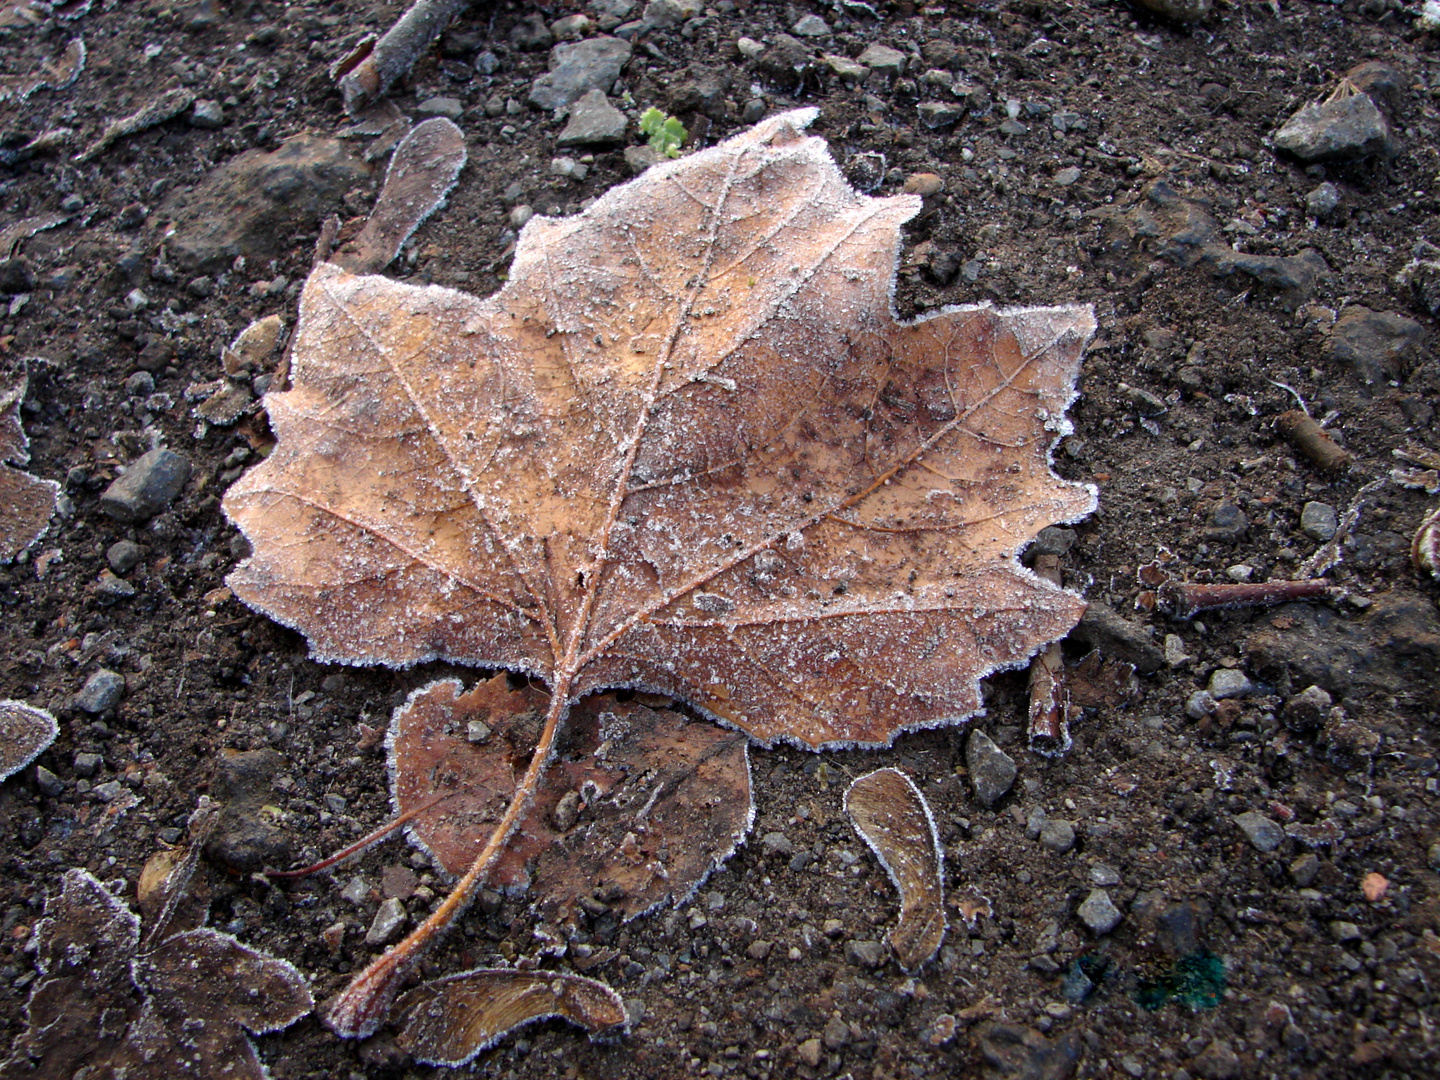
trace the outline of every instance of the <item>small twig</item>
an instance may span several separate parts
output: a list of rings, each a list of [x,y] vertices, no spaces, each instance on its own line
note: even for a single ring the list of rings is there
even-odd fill
[[[420,814],[432,808],[439,803],[461,793],[457,791],[439,794],[428,801],[409,810],[379,827],[359,840],[331,856],[303,868],[282,871],[272,870],[263,871],[265,877],[272,879],[298,879],[325,870],[366,849],[382,840]]]
[[[1363,502],[1370,493],[1385,483],[1383,476],[1363,486],[1340,517],[1334,536],[1309,557],[1298,569],[1298,575],[1308,578],[1318,578],[1342,561],[1342,544],[1358,523]]]
[[[1326,580],[1305,580],[1226,584],[1203,584],[1172,580],[1165,582],[1155,592],[1156,608],[1176,619],[1188,619],[1200,611],[1272,605],[1329,595],[1331,586]]]
[[[367,102],[383,94],[397,81],[408,73],[419,59],[442,34],[458,14],[470,5],[471,0],[416,0],[412,5],[362,59],[340,77],[339,85],[346,108],[353,114]]]
[[[1354,455],[1337,444],[1315,419],[1302,410],[1290,410],[1275,417],[1275,428],[1277,432],[1299,450],[1316,466],[1327,471],[1339,471],[1347,467],[1354,460]]]

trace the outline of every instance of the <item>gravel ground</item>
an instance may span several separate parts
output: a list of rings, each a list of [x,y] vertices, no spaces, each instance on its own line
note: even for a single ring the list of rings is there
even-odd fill
[[[987,714],[975,724],[1018,774],[994,801],[996,753],[966,760],[967,727],[905,736],[886,752],[751,754],[757,806],[753,838],[681,909],[620,925],[596,918],[584,946],[545,964],[604,979],[627,999],[627,1040],[596,1046],[558,1023],[525,1029],[475,1067],[488,1076],[1433,1076],[1440,1060],[1440,621],[1434,583],[1411,566],[1411,539],[1434,500],[1389,478],[1399,449],[1440,447],[1440,38],[1399,1],[1226,3],[1186,23],[1121,2],[834,5],[607,0],[557,31],[629,43],[623,72],[602,90],[628,121],[618,141],[560,148],[565,119],[530,103],[550,65],[552,25],[581,10],[568,4],[477,3],[389,96],[401,112],[450,116],[470,152],[450,204],[419,230],[389,272],[484,295],[502,282],[518,227],[531,213],[572,214],[646,164],[636,120],[647,106],[680,116],[694,147],[777,111],[809,104],[851,182],[877,194],[925,195],[925,210],[907,228],[897,303],[901,314],[988,298],[1005,304],[1093,304],[1100,326],[1057,469],[1099,486],[1100,509],[1063,536],[1065,578],[1095,605],[1066,646],[1079,715],[1064,757],[1025,749],[1023,673],[987,683]],[[380,742],[391,709],[440,672],[325,667],[308,660],[302,638],[241,607],[224,576],[247,554],[219,498],[265,447],[254,395],[270,384],[278,356],[263,350],[225,382],[220,349],[255,319],[278,314],[289,325],[322,220],[363,218],[382,178],[385,136],[335,140],[349,122],[326,69],[366,32],[384,32],[400,5],[97,0],[0,31],[0,227],[51,214],[0,263],[0,365],[29,372],[22,416],[32,441],[28,470],[64,488],[50,532],[0,573],[0,694],[52,710],[60,738],[0,789],[0,1024],[13,1039],[35,974],[26,944],[63,872],[82,866],[132,892],[147,858],[174,842],[203,791],[234,808],[211,846],[202,880],[211,924],[295,964],[321,999],[380,948],[365,935],[387,899],[421,917],[445,892],[427,858],[391,840],[333,874],[273,888],[243,870],[342,847],[390,813]],[[932,806],[945,851],[952,926],[938,959],[908,979],[878,945],[898,904],[840,806],[853,777],[894,764],[914,779]],[[1329,599],[1187,619],[1147,610],[1136,570],[1163,557],[1167,573],[1200,583],[1300,577],[1339,526]],[[276,1078],[426,1075],[384,1033],[362,1045],[336,1041],[313,1017],[257,1042]],[[511,962],[535,952],[524,901],[489,894],[425,966],[426,975]],[[1329,472],[1276,429],[1276,417],[1303,405],[1352,456]],[[83,36],[87,60],[77,80],[25,98],[8,89]],[[161,101],[154,121],[95,147],[110,123]]]

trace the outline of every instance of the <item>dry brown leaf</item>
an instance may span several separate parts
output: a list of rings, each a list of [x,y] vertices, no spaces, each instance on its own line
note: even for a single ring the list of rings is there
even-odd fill
[[[260,1034],[286,1027],[314,1008],[304,977],[290,964],[259,952],[213,930],[196,929],[170,936],[153,949],[141,948],[139,918],[87,870],[71,869],[64,874],[62,893],[47,904],[46,917],[35,927],[36,965],[40,973],[26,1007],[27,1028],[0,1069],[0,1077],[69,1080],[78,1075],[166,1077],[197,1076],[258,1080],[267,1075],[246,1032]]]
[[[620,997],[606,985],[580,976],[539,971],[527,972],[510,969],[480,969],[428,982],[405,993],[396,1004],[396,1018],[401,1030],[395,1042],[419,1061],[428,1064],[456,1066],[465,1064],[508,1033],[528,1023],[559,1017],[584,1028],[595,1039],[623,1033],[627,1018]]]
[[[845,807],[854,828],[880,861],[901,895],[901,909],[898,923],[886,936],[902,968],[913,972],[933,957],[941,945],[946,928],[943,885],[943,860],[939,840],[928,804],[908,776],[896,768],[884,768],[857,779],[846,792]]]
[[[531,892],[545,921],[557,927],[573,923],[581,900],[606,903],[627,921],[661,904],[684,902],[731,853],[754,817],[745,737],[686,717],[601,695],[587,698],[572,710],[563,739],[532,803],[489,877],[492,887]],[[534,749],[550,699],[534,688],[511,690],[503,674],[464,692],[458,680],[442,680],[420,690],[395,714],[388,743],[395,809],[400,815],[449,791],[456,794],[418,817],[408,831],[452,873],[461,875],[471,864],[504,813]]]
[[[0,781],[10,777],[28,765],[54,742],[58,734],[58,725],[53,715],[45,710],[17,700],[0,700]]]
[[[317,266],[302,294],[291,390],[265,398],[278,443],[272,456],[229,489],[224,505],[255,551],[227,580],[241,600],[305,634],[317,659],[402,666],[439,658],[543,677],[552,695],[533,757],[495,831],[451,897],[412,937],[355,979],[327,1019],[343,1035],[374,1031],[405,967],[483,878],[536,787],[569,705],[595,690],[628,686],[678,697],[768,744],[783,738],[809,747],[889,743],[900,730],[953,722],[979,709],[979,678],[1018,664],[1076,624],[1084,602],[1019,567],[1014,554],[1042,527],[1089,513],[1094,490],[1055,477],[1049,463],[1094,319],[1088,308],[953,308],[908,325],[895,321],[891,302],[900,225],[921,209],[920,197],[867,198],[848,186],[821,140],[802,136],[814,109],[779,115],[714,148],[654,167],[572,219],[533,218],[521,235],[508,285],[488,300]]]
[[[43,536],[57,507],[59,486],[55,481],[39,479],[13,466],[22,466],[29,462],[29,443],[21,422],[20,408],[29,382],[24,376],[0,392],[0,564],[9,562]]]

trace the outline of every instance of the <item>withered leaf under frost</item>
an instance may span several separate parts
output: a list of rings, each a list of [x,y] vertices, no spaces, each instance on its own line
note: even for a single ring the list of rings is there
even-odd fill
[[[618,701],[611,695],[593,695],[574,707],[535,797],[488,877],[493,888],[529,891],[546,924],[560,931],[574,923],[581,901],[605,904],[627,921],[661,904],[684,902],[733,851],[751,823],[753,812],[745,736],[676,713]],[[416,692],[394,716],[388,745],[394,807],[400,815],[449,791],[454,795],[415,818],[407,831],[456,876],[471,865],[511,801],[540,732],[549,698],[532,687],[512,690],[502,674],[464,693],[458,680],[437,681]]]
[[[0,781],[8,778],[29,764],[55,741],[59,728],[54,716],[48,711],[18,700],[2,700],[0,704]]]
[[[57,482],[37,478],[19,468],[29,462],[29,442],[22,425],[20,411],[28,384],[27,378],[22,376],[0,391],[0,564],[9,562],[43,536],[58,505],[59,486]]]
[[[272,455],[229,489],[224,505],[255,551],[227,580],[241,600],[305,634],[317,659],[402,666],[438,659],[523,672],[546,682],[550,696],[533,753],[510,803],[452,895],[412,936],[359,975],[331,1007],[326,1022],[352,1037],[378,1027],[407,967],[485,879],[536,790],[570,705],[597,690],[633,686],[679,698],[768,745],[783,739],[810,747],[888,744],[899,731],[957,721],[977,711],[982,676],[1018,664],[1076,623],[1084,602],[1021,568],[1014,555],[1041,527],[1087,515],[1095,493],[1052,473],[1049,450],[1064,432],[1080,356],[1095,324],[1089,308],[954,308],[905,324],[891,310],[900,225],[921,209],[919,196],[866,197],[848,186],[822,140],[802,135],[814,109],[777,115],[714,148],[653,167],[571,219],[534,218],[521,233],[508,285],[488,299],[317,266],[303,290],[291,390],[265,398],[278,443]]]

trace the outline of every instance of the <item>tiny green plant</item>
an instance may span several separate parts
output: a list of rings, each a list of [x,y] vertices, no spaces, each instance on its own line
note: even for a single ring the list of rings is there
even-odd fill
[[[688,134],[687,130],[677,117],[667,115],[653,105],[641,115],[639,123],[641,133],[648,137],[649,145],[658,152],[668,158],[675,158],[679,156],[679,151]]]

